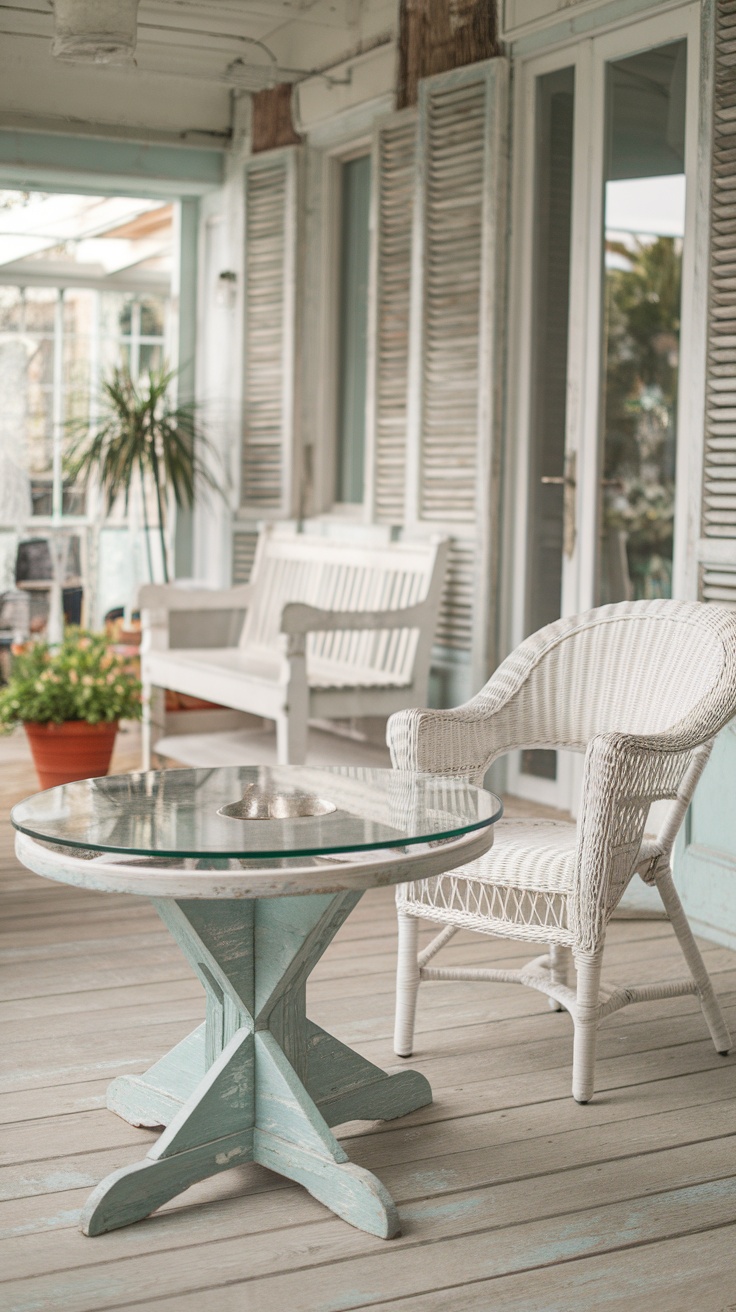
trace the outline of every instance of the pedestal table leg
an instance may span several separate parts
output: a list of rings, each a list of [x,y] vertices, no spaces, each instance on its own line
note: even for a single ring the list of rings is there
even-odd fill
[[[82,1217],[82,1230],[92,1236],[142,1218],[196,1181],[250,1159],[304,1185],[309,1192],[354,1226],[388,1239],[399,1233],[398,1213],[386,1189],[372,1173],[351,1163],[329,1127],[350,1119],[392,1119],[431,1102],[431,1090],[423,1075],[408,1070],[390,1076],[308,1020],[305,1011],[306,979],[361,895],[352,892],[249,901],[160,899],[153,902],[203,984],[207,995],[207,1021],[140,1077],[117,1078],[108,1091],[108,1106],[133,1124],[167,1126],[145,1160],[111,1175],[92,1193]]]

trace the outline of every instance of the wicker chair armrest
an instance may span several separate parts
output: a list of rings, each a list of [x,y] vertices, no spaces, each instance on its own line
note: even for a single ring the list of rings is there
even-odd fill
[[[581,810],[579,818],[574,889],[570,905],[576,943],[591,952],[601,943],[606,925],[635,870],[651,803],[664,799],[679,800],[678,827],[709,752],[707,746],[696,769],[692,769],[696,745],[685,745],[682,735],[670,732],[648,737],[617,733],[599,734],[590,741],[585,758]]]
[[[472,702],[461,707],[447,710],[421,709],[409,709],[398,712],[391,716],[387,725],[387,740],[394,768],[429,773],[462,775],[474,782],[481,782],[488,766],[495,754],[491,746],[492,734],[488,711],[474,706]]]

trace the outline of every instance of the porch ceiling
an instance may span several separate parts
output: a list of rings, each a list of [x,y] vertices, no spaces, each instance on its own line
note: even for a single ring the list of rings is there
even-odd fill
[[[204,137],[215,145],[231,124],[231,89],[244,86],[241,63],[270,66],[274,58],[281,80],[290,80],[314,69],[322,69],[394,32],[397,0],[142,0],[139,13],[136,63],[129,67],[66,64],[52,57],[53,0],[16,0],[11,4],[0,4],[0,116],[5,127],[63,130],[126,129],[138,136],[190,140]]]

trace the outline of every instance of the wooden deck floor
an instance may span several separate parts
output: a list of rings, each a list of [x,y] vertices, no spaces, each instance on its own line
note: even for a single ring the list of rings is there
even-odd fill
[[[423,986],[415,1064],[433,1083],[435,1103],[399,1123],[346,1126],[340,1134],[353,1161],[378,1172],[399,1205],[405,1233],[389,1244],[365,1235],[337,1219],[302,1190],[255,1166],[241,1167],[196,1186],[147,1221],[90,1241],[76,1229],[79,1209],[102,1176],[143,1156],[154,1135],[128,1126],[104,1108],[104,1088],[117,1073],[141,1071],[202,1019],[200,987],[149,906],[132,898],[86,893],[45,882],[21,869],[14,860],[6,803],[35,788],[26,760],[2,745],[1,917],[3,974],[0,989],[2,1163],[0,1167],[0,1310],[81,1312],[154,1307],[160,1312],[330,1312],[367,1307],[404,1312],[588,1312],[597,1309],[727,1312],[736,1308],[736,1059],[716,1056],[694,1000],[680,999],[633,1008],[610,1019],[601,1034],[597,1097],[583,1108],[570,1099],[570,1018],[547,1011],[545,999],[514,987],[435,983]],[[398,1068],[391,1046],[395,935],[391,894],[368,894],[319,965],[310,987],[312,1017],[383,1066]],[[636,981],[680,970],[671,933],[663,923],[623,921],[611,927],[607,975]],[[448,960],[517,962],[519,948],[466,935],[447,951]],[[736,955],[706,944],[707,959],[736,1032]]]

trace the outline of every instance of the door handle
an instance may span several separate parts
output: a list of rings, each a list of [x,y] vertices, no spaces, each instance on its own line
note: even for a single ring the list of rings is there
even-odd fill
[[[540,480],[543,485],[556,485],[563,487],[563,552],[569,558],[573,555],[576,535],[576,451],[571,451],[566,454],[564,472],[563,476],[543,476]]]

